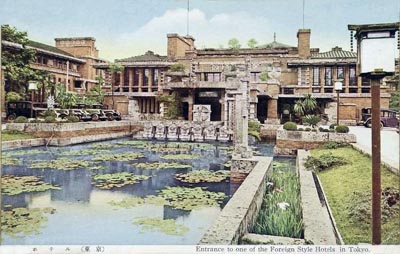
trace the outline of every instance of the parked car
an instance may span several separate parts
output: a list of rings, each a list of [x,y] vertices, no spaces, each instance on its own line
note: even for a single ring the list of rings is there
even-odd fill
[[[121,113],[116,110],[110,109],[105,105],[101,104],[94,104],[90,105],[85,105],[87,109],[92,110],[100,110],[102,117],[104,116],[106,117],[104,120],[108,120],[110,121],[115,120],[119,121],[123,119],[122,118]],[[103,120],[103,119],[104,118],[100,119],[101,120]]]
[[[381,109],[381,127],[390,127],[399,128],[399,123],[398,112],[394,110],[386,109]],[[361,111],[362,117],[362,123],[365,127],[369,127],[369,129],[372,125],[371,109],[372,108],[368,107],[367,108],[363,108]]]
[[[82,121],[90,121],[92,118],[92,116],[87,112],[83,110],[79,109],[70,109],[69,114],[72,115],[76,116]]]
[[[44,112],[48,110],[47,105],[46,103],[27,101],[20,101],[16,102],[8,102],[6,105],[6,116],[7,120],[11,121],[15,120],[18,116],[23,116],[29,118],[34,118],[41,117],[44,113]]]

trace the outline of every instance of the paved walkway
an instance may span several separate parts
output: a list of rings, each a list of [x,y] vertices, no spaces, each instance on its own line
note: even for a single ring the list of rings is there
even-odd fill
[[[400,155],[399,148],[399,142],[400,138],[398,133],[397,133],[395,128],[386,128],[386,127],[381,130],[381,160],[387,164],[398,169],[399,171],[399,159]],[[371,139],[371,128],[367,128],[362,126],[350,126],[350,133],[356,134],[357,140],[357,145],[367,153],[371,154],[371,146],[372,148]]]

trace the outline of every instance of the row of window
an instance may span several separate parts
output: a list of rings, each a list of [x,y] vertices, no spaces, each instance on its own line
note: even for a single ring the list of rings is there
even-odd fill
[[[327,86],[333,86],[333,68],[331,67],[314,67],[313,70],[313,86],[321,86],[322,82],[321,79],[321,75],[320,75],[323,68],[325,70],[324,81],[324,85]],[[357,79],[355,66],[350,66],[349,69],[349,86],[357,86]],[[336,78],[339,79],[345,79],[345,74],[344,67],[339,65],[336,69]]]
[[[45,65],[51,67],[55,67],[60,69],[65,70],[67,69],[67,65],[65,61],[56,60],[54,59],[50,59],[46,57],[40,56],[39,55],[36,59],[36,63],[38,64]],[[78,71],[78,65],[70,63],[69,66],[70,71]]]
[[[312,88],[312,93],[322,93],[320,92],[327,93],[333,93],[336,91],[331,87],[325,87],[324,89],[320,88],[314,88],[316,87]],[[295,94],[295,89],[293,88],[282,88],[281,93],[284,94]],[[348,92],[351,93],[358,93],[359,91],[357,87],[350,87]],[[361,89],[361,93],[370,93],[370,88],[368,87],[362,87]],[[342,90],[341,93],[345,93],[345,90]]]
[[[143,69],[136,69],[133,73],[133,87],[138,87],[140,79],[141,79],[143,89],[145,87],[149,87],[150,85],[150,81],[151,75],[152,73],[152,87],[157,87],[160,76],[160,71],[157,69],[150,68],[152,69],[144,68],[144,72]],[[126,86],[129,84],[129,72],[125,71],[123,76],[124,80],[123,84]],[[119,74],[115,76],[117,86],[122,84]],[[143,71],[143,75],[139,73],[141,72]]]

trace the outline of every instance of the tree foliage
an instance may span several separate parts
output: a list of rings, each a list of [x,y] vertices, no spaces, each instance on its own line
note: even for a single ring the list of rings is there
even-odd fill
[[[315,98],[311,96],[313,95],[309,93],[304,95],[304,98],[301,99],[296,101],[294,106],[294,110],[296,114],[300,117],[304,116],[305,115],[312,115],[316,109],[317,107],[317,103]]]
[[[257,46],[258,42],[253,38],[251,38],[248,42],[247,44],[249,48],[255,48]]]
[[[55,99],[58,104],[59,104],[60,108],[64,109],[68,109],[75,105],[76,105],[78,98],[75,92],[66,91],[65,86],[64,84],[58,84],[56,87],[56,95]]]
[[[170,71],[175,72],[183,72],[185,70],[185,66],[181,63],[176,63],[170,66]]]
[[[241,48],[241,46],[238,39],[234,38],[233,38],[229,40],[228,43],[229,48],[233,50],[237,50]]]
[[[2,25],[1,28],[2,36],[2,40],[20,44],[22,48],[18,49],[3,47],[2,54],[2,63],[5,68],[5,78],[7,82],[5,89],[7,92],[12,91],[19,93],[22,97],[26,97],[27,93],[27,82],[30,80],[44,80],[47,76],[47,72],[39,71],[30,68],[30,64],[36,61],[36,52],[34,49],[27,47],[29,40],[26,32],[19,31],[14,27],[7,25]]]

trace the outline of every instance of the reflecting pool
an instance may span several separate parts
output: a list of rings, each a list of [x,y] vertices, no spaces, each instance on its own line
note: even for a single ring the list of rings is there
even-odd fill
[[[8,176],[2,190],[2,210],[4,211],[2,219],[2,244],[36,245],[63,244],[75,245],[86,244],[118,245],[149,244],[196,244],[214,221],[237,187],[230,184],[229,177],[224,176],[224,170],[229,170],[226,164],[230,159],[232,148],[229,144],[213,143],[196,144],[192,143],[134,141],[129,139],[90,143],[66,147],[44,147],[6,151],[2,153],[3,177]],[[260,155],[272,156],[272,145],[260,145]],[[215,182],[204,182],[204,173],[216,173]],[[175,177],[179,173],[181,181]],[[199,174],[187,174],[195,171]]]

